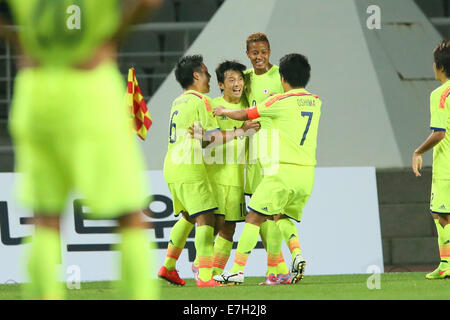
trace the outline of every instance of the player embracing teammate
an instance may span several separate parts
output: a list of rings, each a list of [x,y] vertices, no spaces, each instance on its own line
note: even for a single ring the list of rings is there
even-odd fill
[[[314,178],[315,154],[318,126],[321,110],[321,100],[304,89],[310,78],[310,67],[306,58],[298,54],[287,55],[280,60],[280,67],[270,64],[270,46],[266,36],[261,33],[250,35],[247,41],[247,54],[254,68],[244,71],[244,66],[234,61],[224,61],[216,70],[219,85],[224,95],[212,101],[203,94],[209,92],[209,74],[202,76],[194,69],[187,71],[194,84],[204,78],[204,91],[198,88],[190,92],[191,87],[182,84],[178,75],[181,63],[192,56],[184,57],[177,66],[177,79],[187,91],[173,102],[169,127],[169,150],[166,156],[164,173],[173,197],[175,215],[182,212],[183,216],[172,229],[165,263],[159,273],[159,277],[175,284],[184,285],[185,281],[178,276],[175,264],[196,221],[197,223],[195,244],[197,251],[197,257],[193,267],[198,286],[216,286],[216,281],[222,283],[240,283],[244,281],[243,270],[251,250],[255,247],[260,234],[268,254],[268,266],[265,285],[296,283],[303,277],[305,262],[301,254],[297,229],[291,219],[300,222],[303,208],[311,194]],[[243,187],[244,173],[242,161],[242,140],[245,130],[260,128],[266,130],[267,140],[263,141],[257,134],[249,138],[245,192],[251,196],[248,215],[244,208]],[[202,173],[194,177],[190,175],[194,154],[201,155],[201,148],[207,146],[209,139],[225,145],[215,146],[213,153],[220,150],[224,162],[217,162],[217,155],[212,163],[202,163],[196,167]],[[204,130],[203,142],[183,134],[185,149],[193,152],[174,153],[174,147],[180,137],[179,130],[184,129],[186,133],[190,127],[200,123]],[[222,272],[230,255],[236,221],[246,221],[238,246],[234,265],[230,272]],[[207,224],[207,250],[203,252],[197,238],[202,232],[203,223],[191,218],[203,216],[212,217]],[[180,113],[188,111],[185,105],[188,100],[196,101],[197,106],[186,114],[205,114],[202,119],[191,116],[180,125]],[[293,260],[291,273],[281,254],[282,238],[289,246]],[[184,155],[184,170],[169,174],[174,162],[173,154]],[[272,135],[277,135],[278,144],[266,154],[258,151],[262,143],[271,144]],[[230,159],[227,155],[231,149],[236,150],[232,163],[226,163]],[[222,134],[211,134],[214,129],[220,129]],[[194,180],[203,187],[192,187]],[[236,129],[243,124],[243,131],[238,133]],[[202,73],[207,67],[201,62]],[[194,144],[198,151],[191,151]],[[186,207],[190,201],[192,209]],[[186,160],[192,161],[186,166]],[[219,234],[214,244],[214,237]]]

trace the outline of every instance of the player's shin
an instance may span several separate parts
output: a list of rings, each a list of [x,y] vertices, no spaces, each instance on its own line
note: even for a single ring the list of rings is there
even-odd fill
[[[36,226],[35,234],[31,246],[28,261],[28,270],[30,278],[30,282],[29,286],[25,286],[24,297],[26,299],[64,299],[64,291],[58,275],[58,265],[60,262],[60,244],[59,231],[54,229],[40,226]]]
[[[244,228],[238,243],[234,264],[230,272],[232,273],[236,273],[244,270],[246,264],[248,259],[251,252],[255,247],[257,243],[259,234],[259,226],[249,223],[245,223]]]
[[[268,264],[267,275],[273,274],[277,275],[278,271],[277,270],[282,243],[282,239],[280,231],[278,227],[274,221],[270,220],[266,221],[269,226],[269,231],[267,235],[267,266]]]
[[[442,269],[446,270],[450,270],[450,224],[447,224],[446,226],[442,228],[442,238],[441,242],[439,246],[439,250],[442,264]],[[450,277],[450,272],[449,275]]]
[[[297,254],[301,254],[301,251],[297,228],[293,222],[289,219],[285,218],[277,220],[277,224],[282,235],[285,241],[288,246],[291,253],[292,259],[294,259]]]
[[[196,248],[199,266],[199,280],[206,282],[212,280],[212,270],[213,256],[214,248],[213,250],[214,231],[214,227],[207,225],[200,225],[202,226],[197,226],[195,240],[195,246]]]
[[[213,268],[213,275],[220,275],[222,272],[229,258],[233,243],[232,241],[229,241],[220,236],[218,236],[216,240],[214,245]]]
[[[122,279],[121,288],[124,299],[159,299],[159,284],[155,281],[150,280],[149,275],[149,270],[153,270],[153,265],[150,247],[150,242],[145,230],[138,227],[122,227],[120,232],[122,237],[121,246],[121,269]]]
[[[173,271],[175,269],[176,263],[186,243],[187,238],[189,234],[193,229],[194,225],[182,217],[175,224],[172,228],[170,235],[170,240],[169,242],[165,260],[164,265],[169,271]]]

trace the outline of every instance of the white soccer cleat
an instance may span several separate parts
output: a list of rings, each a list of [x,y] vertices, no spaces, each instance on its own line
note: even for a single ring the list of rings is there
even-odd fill
[[[305,270],[306,262],[302,255],[301,254],[297,254],[294,259],[292,263],[292,267],[290,275],[291,277],[291,283],[294,284],[298,282],[303,279]]]
[[[244,273],[241,271],[237,273],[232,273],[224,271],[221,275],[216,275],[212,278],[216,281],[220,283],[227,284],[242,284],[244,281]]]

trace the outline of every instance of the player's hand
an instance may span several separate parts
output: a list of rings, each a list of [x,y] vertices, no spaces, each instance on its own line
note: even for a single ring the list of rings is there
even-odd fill
[[[419,171],[420,170],[422,169],[422,155],[419,154],[415,152],[413,153],[412,162],[412,169],[416,177],[420,177],[421,175]]]
[[[203,139],[205,132],[204,128],[200,125],[196,125],[194,124],[190,126],[188,130],[190,137],[195,139],[202,140],[204,140]]]
[[[246,120],[248,121],[245,121],[241,128],[243,129],[246,134],[247,135],[251,135],[257,132],[260,128],[261,127],[259,122],[250,120]]]
[[[222,116],[223,114],[223,112],[225,108],[222,106],[218,106],[214,108],[213,112],[214,116]]]

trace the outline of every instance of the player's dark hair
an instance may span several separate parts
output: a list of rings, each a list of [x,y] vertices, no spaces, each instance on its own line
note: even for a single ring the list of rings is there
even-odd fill
[[[290,86],[296,88],[304,88],[309,81],[311,68],[307,58],[300,54],[293,53],[286,55],[280,59],[279,68],[279,73]]]
[[[443,69],[447,78],[450,78],[450,40],[444,40],[436,46],[433,53],[434,53],[434,61],[436,65],[436,68],[439,70]]]
[[[246,46],[247,50],[249,49],[249,45],[254,42],[266,42],[268,45],[269,50],[270,48],[270,44],[266,34],[259,32],[257,33],[252,34],[247,38],[246,42]]]
[[[246,66],[242,64],[237,61],[232,61],[228,60],[219,64],[215,71],[216,73],[218,83],[223,83],[225,78],[225,73],[228,71],[236,71],[241,73],[242,77],[244,77],[244,71],[246,70]]]
[[[196,55],[190,55],[182,57],[176,65],[175,74],[176,79],[183,89],[185,89],[194,83],[194,79],[193,72],[201,72],[201,66],[203,62],[203,56],[198,54]]]

